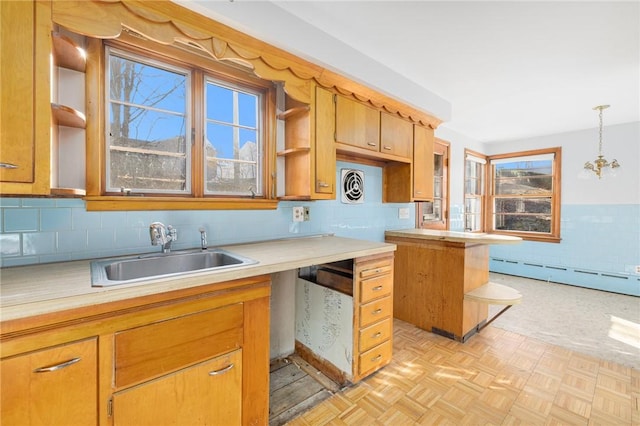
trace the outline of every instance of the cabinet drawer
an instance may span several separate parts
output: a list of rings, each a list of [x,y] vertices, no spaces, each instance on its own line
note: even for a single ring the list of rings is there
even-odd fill
[[[393,277],[391,274],[387,274],[360,281],[360,302],[365,303],[391,294],[393,285]]]
[[[390,362],[392,353],[392,345],[391,340],[387,340],[387,341],[360,355],[359,358],[359,374],[364,374],[373,371]]]
[[[368,263],[362,266],[358,274],[358,278],[365,279],[381,275],[388,274],[392,273],[392,264],[389,259],[385,259],[375,262]]]
[[[243,305],[241,303],[175,318],[116,333],[115,338],[115,377],[116,387],[121,387],[165,374],[206,359],[241,347],[243,342]]]
[[[360,327],[365,327],[383,319],[391,317],[393,305],[392,305],[392,297],[387,297],[359,306],[360,322]]]
[[[376,346],[389,339],[392,333],[392,322],[391,318],[389,318],[359,331],[359,348],[360,352],[366,351]]]

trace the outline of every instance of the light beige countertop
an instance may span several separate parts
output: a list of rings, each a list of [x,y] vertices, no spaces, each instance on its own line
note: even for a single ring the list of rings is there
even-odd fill
[[[518,237],[502,235],[482,233],[475,233],[448,231],[443,231],[423,229],[404,229],[400,230],[391,230],[385,232],[385,236],[389,237],[412,238],[428,240],[432,240],[467,243],[484,244],[516,244],[521,242],[522,238]]]
[[[368,241],[323,235],[225,246],[218,247],[259,261],[255,264],[211,272],[201,271],[146,281],[107,287],[91,287],[90,260],[77,261],[14,267],[0,269],[0,320],[4,321],[88,306],[204,285],[284,271],[317,264],[392,252],[397,248],[395,244]]]

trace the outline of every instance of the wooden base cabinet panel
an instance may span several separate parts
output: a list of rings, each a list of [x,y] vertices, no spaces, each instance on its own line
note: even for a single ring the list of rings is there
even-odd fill
[[[55,313],[56,323],[43,327],[44,319],[37,316],[19,320],[21,327],[3,321],[1,330],[12,330],[0,335],[0,379],[1,387],[0,424],[5,425],[143,425],[179,424],[184,425],[267,425],[269,415],[269,335],[271,282],[268,274],[255,277],[182,289],[121,300],[93,306],[91,313],[82,308]],[[43,369],[42,373],[33,372],[39,368]]]
[[[488,263],[489,247],[485,244],[474,244],[417,240],[393,237],[387,237],[385,241],[397,244],[394,284],[394,316],[399,319],[408,322],[426,330],[458,340],[463,340],[464,336],[473,331],[477,325],[485,321],[488,315],[488,305],[464,301],[464,294],[488,282]]]
[[[97,339],[94,338],[62,345],[4,359],[0,363],[0,425],[97,425],[97,394],[98,390],[97,367]]]
[[[235,351],[164,377],[114,394],[113,399],[113,417],[115,426],[123,426],[136,425],[140,426],[173,425],[242,425],[242,350]]]
[[[393,273],[394,263],[393,256],[386,255],[355,259],[347,268],[344,263],[319,265],[319,270],[316,276],[317,283],[298,278],[296,290],[295,339],[296,352],[306,361],[340,384],[356,383],[388,364],[392,358],[393,310]],[[350,287],[346,288],[344,275],[337,275],[332,279],[325,273],[333,268],[349,275]]]

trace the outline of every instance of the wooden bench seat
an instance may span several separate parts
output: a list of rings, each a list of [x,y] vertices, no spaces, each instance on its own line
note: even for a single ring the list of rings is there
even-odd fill
[[[469,292],[465,293],[464,300],[480,303],[502,305],[506,305],[503,309],[476,329],[478,332],[487,326],[501,315],[513,305],[521,303],[522,299],[522,295],[516,290],[510,287],[501,284],[490,282],[487,283]]]

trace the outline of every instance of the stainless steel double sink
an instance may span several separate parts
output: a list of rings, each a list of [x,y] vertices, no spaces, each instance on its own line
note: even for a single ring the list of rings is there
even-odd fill
[[[161,278],[199,271],[215,271],[259,263],[255,260],[218,248],[204,250],[198,249],[178,251],[167,253],[147,254],[135,256],[121,257],[91,261],[91,272],[92,286],[98,287],[132,283],[157,278]]]

